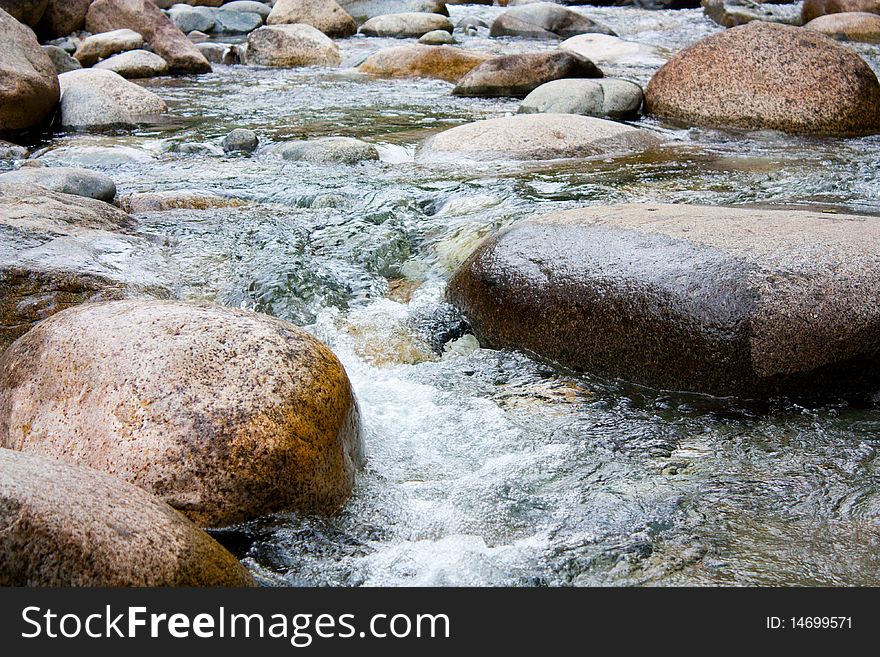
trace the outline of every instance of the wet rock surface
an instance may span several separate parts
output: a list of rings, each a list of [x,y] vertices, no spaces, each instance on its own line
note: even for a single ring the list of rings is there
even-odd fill
[[[122,301],[71,308],[38,325],[7,349],[0,360],[0,441],[5,447],[45,455],[104,471],[154,493],[202,526],[219,526],[256,518],[273,511],[334,512],[349,497],[362,456],[360,413],[343,367],[329,349],[297,327],[265,316],[208,305],[194,305],[157,301]]]
[[[524,349],[566,365],[661,388],[750,397],[783,392],[825,393],[836,383],[856,389],[870,384],[878,349],[880,291],[871,283],[880,264],[877,254],[880,226],[872,217],[823,215],[818,213],[690,206],[625,205],[577,210],[525,222],[485,243],[459,270],[449,287],[448,298],[463,311],[479,338],[489,346]]]
[[[0,448],[0,523],[4,528],[0,538],[0,586],[107,587],[133,586],[230,587],[254,586],[254,581],[247,571],[229,552],[175,510],[138,488],[92,469],[68,465],[52,459]]]

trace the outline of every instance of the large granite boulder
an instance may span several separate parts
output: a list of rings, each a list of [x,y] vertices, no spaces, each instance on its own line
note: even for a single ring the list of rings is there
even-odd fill
[[[264,315],[205,304],[132,300],[79,306],[51,316],[21,337],[0,358],[0,446],[48,456],[101,470],[152,492],[202,526],[228,525],[283,510],[334,513],[349,497],[363,455],[359,409],[344,368],[328,348],[300,328]]]
[[[0,133],[22,131],[38,127],[49,121],[58,103],[60,91],[55,67],[51,59],[41,48],[33,32],[4,11],[0,10],[0,32],[4,36],[0,42],[0,125]]]
[[[868,134],[880,131],[880,83],[868,64],[850,49],[821,34],[800,28],[761,22],[753,22],[703,39],[680,52],[658,71],[650,81],[646,90],[645,106],[649,113],[687,125],[736,128],[749,130],[773,129],[791,133],[840,136]]]
[[[825,393],[838,389],[858,389],[877,376],[880,349],[880,224],[875,217],[837,215],[803,211],[673,205],[626,205],[580,209],[522,222],[486,241],[458,270],[448,288],[448,298],[466,314],[482,344],[493,347],[521,349],[574,368],[662,388],[751,397],[785,393]]]

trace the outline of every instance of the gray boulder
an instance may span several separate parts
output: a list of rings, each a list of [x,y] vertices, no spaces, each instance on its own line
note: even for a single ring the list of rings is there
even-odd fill
[[[104,174],[87,169],[66,167],[25,167],[18,170],[0,174],[0,183],[11,183],[33,185],[56,192],[95,199],[112,203],[116,195],[116,186],[112,178]]]
[[[603,78],[598,80],[576,79],[555,80],[542,85],[529,94],[524,100],[519,109],[519,113],[565,113],[616,119],[631,118],[638,115],[643,101],[643,92],[640,86],[630,81],[611,78]]]
[[[489,32],[492,37],[512,36],[539,39],[550,39],[567,38],[585,33],[598,33],[615,35],[613,30],[574,11],[550,2],[540,2],[511,8],[500,15],[493,21]]]
[[[326,137],[310,140],[288,142],[274,146],[272,150],[286,160],[320,163],[355,164],[360,162],[379,159],[379,154],[375,146],[357,139],[345,137]]]

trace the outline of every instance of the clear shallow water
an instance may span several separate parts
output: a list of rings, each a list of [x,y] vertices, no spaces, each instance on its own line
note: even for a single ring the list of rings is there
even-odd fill
[[[516,112],[517,101],[453,98],[448,83],[424,80],[377,80],[346,70],[272,70],[218,66],[212,75],[148,82],[170,104],[173,121],[129,135],[62,135],[46,146],[54,163],[81,163],[85,146],[137,148],[139,161],[106,166],[122,193],[193,189],[245,201],[237,207],[140,214],[145,239],[127,262],[160,271],[176,295],[268,312],[306,326],[335,349],[353,380],[365,418],[368,464],[345,511],[331,519],[278,516],[217,533],[266,583],[356,585],[880,584],[879,408],[842,403],[807,409],[782,400],[760,409],[735,401],[673,395],[551,369],[520,354],[480,350],[466,337],[438,353],[430,338],[448,275],[486,234],[529,216],[583,205],[630,201],[836,204],[861,211],[880,212],[880,138],[822,140],[680,128],[645,119],[639,123],[670,138],[665,147],[641,156],[535,164],[499,163],[469,167],[428,167],[414,161],[415,150],[426,136],[459,123]],[[284,162],[262,149],[252,159],[167,153],[174,142],[217,142],[234,127],[255,128],[266,142],[328,135],[352,135],[378,144],[383,160],[351,167]],[[625,8],[581,9],[612,26],[619,34],[672,52],[718,29],[697,11],[651,12]],[[470,48],[509,53],[550,48],[552,43],[457,36]],[[358,38],[340,42],[348,65],[397,40]],[[646,82],[652,67],[604,67],[607,73]],[[452,15],[493,16],[499,8],[452,7]],[[107,267],[121,266],[118,251],[94,254]],[[857,47],[876,69],[880,61],[876,46]]]

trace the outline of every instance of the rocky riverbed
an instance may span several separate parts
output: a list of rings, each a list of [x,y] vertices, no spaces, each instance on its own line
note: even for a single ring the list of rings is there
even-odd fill
[[[870,2],[745,6],[728,3],[681,9],[520,4],[514,7],[434,2],[346,2],[321,13],[323,3],[238,1],[218,7],[155,6],[148,0],[96,0],[63,35],[10,0],[0,6],[36,30],[61,78],[43,69],[31,112],[0,102],[0,269],[0,495],[15,500],[57,534],[83,518],[51,516],[31,474],[48,457],[73,497],[98,486],[89,516],[105,497],[154,501],[131,525],[191,548],[154,555],[165,583],[251,583],[227,556],[231,552],[259,583],[270,585],[800,585],[880,583],[880,414],[875,377],[880,304],[876,221],[880,221],[880,56],[871,29],[880,6]],[[103,574],[50,572],[31,560],[3,580],[36,583],[158,583],[116,555],[119,539],[102,533]],[[24,28],[0,48],[40,48]],[[729,30],[751,12],[765,20]],[[70,548],[44,541],[40,555]],[[396,16],[403,9],[443,13]]]

